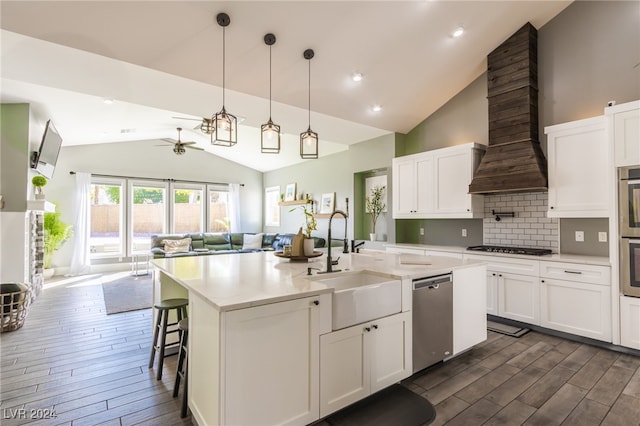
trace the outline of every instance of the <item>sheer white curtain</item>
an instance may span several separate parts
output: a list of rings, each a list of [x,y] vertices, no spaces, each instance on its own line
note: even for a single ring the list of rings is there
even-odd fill
[[[231,183],[229,186],[229,215],[231,232],[241,232],[240,213],[240,199],[239,195],[240,189],[240,184],[235,183]]]
[[[90,254],[89,247],[90,225],[90,204],[91,174],[87,173],[76,172],[75,177],[75,208],[76,216],[74,221],[73,234],[73,242],[74,246],[69,273],[70,276],[81,275],[90,273]]]

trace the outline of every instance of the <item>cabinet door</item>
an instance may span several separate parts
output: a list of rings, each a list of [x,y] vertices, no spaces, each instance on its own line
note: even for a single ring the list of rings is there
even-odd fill
[[[613,133],[614,137],[615,163],[615,167],[636,165],[640,164],[640,109],[635,109],[618,113],[614,115]]]
[[[548,139],[548,152],[549,200],[548,217],[609,217],[610,170],[608,138],[606,128],[606,122],[604,116],[546,128]]]
[[[498,273],[498,310],[499,316],[536,325],[540,325],[539,300],[539,285],[537,276],[531,276],[502,273]]]
[[[540,325],[553,329],[600,340],[611,342],[611,298],[609,286],[544,278],[541,281],[540,293],[541,299],[541,318]]]
[[[335,411],[359,400],[369,395],[370,387],[370,372],[369,357],[365,356],[365,328],[370,325],[358,325],[320,336],[320,417],[323,417]]]
[[[621,321],[620,325],[621,341],[621,345],[624,346],[640,350],[640,298],[621,296],[620,299],[620,315]]]
[[[471,199],[468,193],[468,187],[472,179],[471,172],[471,149],[463,150],[448,150],[435,155],[435,161],[436,178],[435,211],[438,213],[466,213],[471,211]]]
[[[498,273],[493,271],[487,271],[487,286],[486,290],[487,298],[487,314],[498,316]]]
[[[423,216],[434,211],[434,161],[432,155],[424,155],[417,158],[415,162],[415,167],[416,173],[415,177],[416,181],[415,185],[416,191],[415,200],[416,198],[416,213],[421,216]]]
[[[411,217],[414,213],[416,209],[416,180],[415,161],[413,156],[406,158],[394,158],[392,161],[392,182],[393,192],[392,196],[393,202],[393,217]]]
[[[223,424],[307,424],[319,419],[319,333],[318,329],[319,309],[314,303],[319,298],[305,298],[227,312],[224,316],[223,361],[223,391],[224,399]]]
[[[486,313],[487,309],[486,294],[486,265],[479,265],[475,267],[460,268],[453,271],[453,355],[460,353],[487,339],[487,320]]]
[[[367,347],[370,360],[371,387],[369,392],[374,393],[397,382],[411,375],[412,369],[412,350],[411,311],[373,321],[366,337],[369,343]]]

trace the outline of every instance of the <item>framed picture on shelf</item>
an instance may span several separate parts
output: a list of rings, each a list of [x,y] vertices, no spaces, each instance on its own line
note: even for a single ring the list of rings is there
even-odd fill
[[[284,201],[294,201],[296,197],[296,183],[290,183],[286,185]]]
[[[319,213],[323,214],[325,213],[329,213],[329,214],[334,212],[335,198],[335,192],[331,192],[333,193],[323,193],[321,197],[320,205],[320,209]]]

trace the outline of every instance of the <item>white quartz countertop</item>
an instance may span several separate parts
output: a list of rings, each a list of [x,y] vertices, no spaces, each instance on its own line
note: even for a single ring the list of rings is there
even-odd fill
[[[291,262],[287,259],[276,257],[273,252],[250,253],[194,256],[158,259],[153,260],[154,265],[188,290],[195,292],[208,301],[218,310],[226,311],[333,292],[333,288],[314,280],[307,279],[307,267],[316,268],[322,271],[326,270],[326,253],[307,262]],[[478,265],[483,262],[469,260],[465,261],[447,257],[425,256],[379,252],[363,254],[346,254],[337,250],[331,255],[335,259],[340,255],[339,264],[332,268],[344,271],[367,270],[385,274],[395,279],[417,278],[451,272],[455,269]],[[324,276],[330,277],[341,272],[335,272]],[[315,269],[311,271],[315,277],[319,271]]]
[[[404,243],[387,244],[386,247],[409,248],[437,251],[486,256],[505,257],[520,258],[534,260],[560,262],[578,263],[583,264],[606,266],[610,266],[611,263],[608,257],[571,254],[553,253],[555,254],[538,256],[532,255],[523,255],[504,253],[498,253],[467,250],[466,247],[450,246],[442,246]]]

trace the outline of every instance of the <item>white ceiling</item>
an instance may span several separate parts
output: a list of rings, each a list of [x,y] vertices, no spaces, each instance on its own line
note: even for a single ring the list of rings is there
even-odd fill
[[[194,140],[208,152],[265,172],[299,162],[299,134],[308,128],[309,63],[301,55],[306,48],[314,48],[315,56],[311,61],[311,128],[319,134],[321,156],[348,149],[348,145],[394,132],[407,133],[486,70],[486,55],[528,21],[538,29],[572,2],[568,1],[241,1],[1,1],[1,102],[29,102],[36,113],[55,122],[67,146],[176,137],[175,127],[184,127],[182,141]],[[222,107],[222,29],[214,19],[219,12],[227,12],[232,20],[226,31],[226,54],[225,109],[243,119],[238,132],[238,144],[231,148],[210,146],[209,137],[194,129],[200,117],[209,117]],[[284,131],[282,154],[260,154],[259,126],[269,119],[269,50],[262,38],[270,31],[278,38],[272,49],[272,118]],[[462,25],[466,33],[460,38],[451,37],[453,30]],[[349,78],[353,72],[361,72],[365,78],[357,84]],[[371,108],[376,103],[383,109],[376,113]],[[103,104],[105,98],[116,100],[112,105]]]

